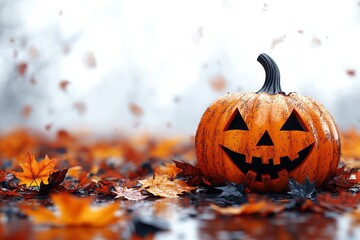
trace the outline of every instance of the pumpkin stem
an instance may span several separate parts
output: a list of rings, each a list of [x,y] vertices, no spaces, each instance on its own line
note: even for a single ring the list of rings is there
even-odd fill
[[[264,53],[263,53],[258,56],[257,61],[260,62],[264,69],[266,74],[264,86],[263,84],[262,88],[256,93],[261,93],[263,92],[271,94],[277,94],[281,93],[283,94],[285,93],[281,90],[280,81],[280,72],[277,65],[273,59],[271,57]]]

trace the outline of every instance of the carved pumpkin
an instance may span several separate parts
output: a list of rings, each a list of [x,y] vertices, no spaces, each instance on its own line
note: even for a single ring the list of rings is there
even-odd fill
[[[195,139],[196,154],[199,166],[204,176],[215,185],[223,185],[229,182],[244,183],[253,191],[266,192],[281,192],[288,189],[288,179],[291,178],[299,182],[304,182],[307,175],[311,181],[315,181],[318,188],[331,175],[336,171],[340,157],[340,142],[338,130],[333,119],[326,109],[319,103],[308,97],[302,96],[293,92],[286,94],[281,90],[280,81],[280,74],[276,64],[267,54],[260,54],[258,60],[264,68],[266,73],[265,84],[256,94],[251,92],[227,94],[210,105],[203,115],[199,124]]]

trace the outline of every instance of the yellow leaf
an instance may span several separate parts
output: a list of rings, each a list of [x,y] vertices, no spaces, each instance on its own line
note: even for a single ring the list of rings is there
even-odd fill
[[[170,198],[177,198],[179,193],[180,194],[181,194],[185,192],[189,192],[197,188],[189,185],[183,181],[179,180],[171,180],[165,175],[160,175],[155,173],[154,176],[143,180],[138,181],[142,184],[142,188],[146,190],[156,196],[158,196]]]
[[[49,159],[46,155],[45,158],[41,161],[37,162],[34,156],[29,153],[28,154],[28,155],[26,159],[25,158],[25,163],[20,164],[20,165],[23,170],[23,172],[10,171],[20,180],[19,186],[20,185],[25,184],[29,187],[34,186],[39,186],[42,181],[44,184],[48,184],[48,179],[50,175],[54,172],[54,169],[56,164],[56,160],[53,160]]]
[[[118,205],[116,203],[110,204],[104,206],[96,207],[91,206],[93,198],[79,198],[67,193],[59,193],[51,196],[54,205],[59,212],[59,214],[53,212],[49,210],[45,207],[40,207],[37,209],[21,208],[25,213],[33,218],[36,223],[54,226],[94,227],[103,227],[116,222],[119,220],[119,216],[115,214],[118,209]]]

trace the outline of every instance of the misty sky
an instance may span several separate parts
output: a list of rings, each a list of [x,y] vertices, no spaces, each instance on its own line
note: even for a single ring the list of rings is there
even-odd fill
[[[255,58],[264,51],[276,60],[281,71],[282,87],[285,92],[296,92],[309,96],[325,104],[342,130],[354,126],[360,126],[360,94],[360,60],[360,3],[352,0],[254,1],[223,0],[219,1],[167,1],[163,0],[151,1],[132,0],[128,1],[63,0],[55,1],[37,0],[27,1],[23,0],[11,1],[0,0],[0,127],[4,130],[18,126],[29,126],[52,132],[62,128],[69,129],[88,128],[94,131],[147,131],[166,134],[179,133],[194,134],[200,118],[208,105],[218,97],[228,92],[249,91],[255,92],[263,85],[264,71]]]

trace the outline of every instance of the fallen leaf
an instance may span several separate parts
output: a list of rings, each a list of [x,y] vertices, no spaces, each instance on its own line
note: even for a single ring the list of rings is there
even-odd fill
[[[352,210],[356,208],[360,203],[360,196],[359,194],[355,195],[351,193],[342,191],[338,195],[334,195],[330,193],[321,194],[317,196],[316,200],[317,200],[320,206],[329,211],[335,211],[342,212]]]
[[[238,207],[220,207],[214,204],[210,204],[210,207],[214,210],[224,215],[258,215],[265,216],[271,214],[279,213],[283,211],[285,208],[284,206],[273,203],[273,202],[263,200],[258,202],[250,203],[245,203]]]
[[[355,186],[355,185],[360,183],[360,178],[357,177],[358,173],[359,173],[358,168],[350,168],[346,165],[338,169],[328,180],[321,188],[328,191],[337,192],[344,190],[346,191]],[[351,177],[355,175],[355,178]]]
[[[17,197],[22,196],[21,194],[17,192],[17,189],[10,190],[6,189],[0,188],[0,196],[5,197]]]
[[[124,198],[128,200],[132,200],[136,201],[144,199],[148,197],[149,196],[143,195],[141,194],[141,190],[137,189],[131,188],[130,189],[126,187],[116,186],[115,189],[114,193],[118,195],[114,198]]]
[[[185,192],[188,193],[197,188],[191,186],[180,180],[174,179],[176,180],[171,180],[165,175],[159,175],[155,173],[154,173],[153,177],[148,178],[143,180],[139,180],[139,181],[142,185],[142,189],[146,190],[155,196],[158,196],[170,198],[177,198],[179,194],[181,194]]]
[[[61,193],[50,196],[58,212],[54,212],[45,207],[40,207],[36,209],[23,207],[22,210],[28,215],[32,217],[35,223],[59,227],[59,226],[88,227],[104,227],[117,222],[121,218],[115,215],[119,207],[117,203],[108,204],[103,206],[95,207],[92,206],[93,198],[79,198],[67,193]]]
[[[175,166],[175,164],[166,163],[163,165],[155,167],[153,171],[157,174],[160,175],[165,175],[171,180],[175,179],[175,178],[178,174],[179,173],[183,171],[179,168]]]
[[[315,204],[312,200],[308,199],[305,199],[302,203],[300,207],[301,210],[304,211],[309,211],[317,213],[322,213],[324,212],[324,208],[323,208],[317,204]]]
[[[68,171],[68,169],[64,169],[64,170],[54,172],[49,176],[49,180],[47,185],[42,182],[41,182],[39,191],[38,195],[40,196],[44,196],[49,194],[51,190],[56,188],[63,182]]]
[[[229,185],[219,187],[215,187],[215,189],[221,190],[223,192],[217,197],[219,198],[223,197],[224,198],[231,198],[229,197],[239,198],[243,197],[244,189],[244,184],[241,184],[239,185],[235,183],[234,183],[227,184]]]
[[[19,186],[20,185],[25,184],[29,187],[34,186],[40,187],[41,182],[45,183],[43,184],[48,184],[48,180],[51,173],[53,173],[56,164],[56,160],[50,159],[46,156],[42,161],[37,162],[34,156],[29,153],[28,154],[26,160],[25,158],[25,163],[21,164],[20,165],[23,170],[23,172],[10,171],[20,180]]]
[[[177,178],[179,178],[183,180],[187,183],[192,186],[198,186],[202,183],[204,179],[203,179],[200,168],[197,167],[190,164],[190,163],[183,161],[181,161],[171,160],[175,163],[176,167],[180,168],[182,170],[179,174],[178,172]]]
[[[307,176],[306,179],[304,183],[302,184],[301,184],[296,181],[292,179],[289,179],[289,183],[288,185],[290,189],[290,192],[287,193],[297,198],[312,198],[315,193],[315,188],[316,184],[315,181],[312,182],[311,183]]]
[[[7,175],[8,174],[4,171],[0,169],[0,183],[4,181],[5,181],[5,179]]]

